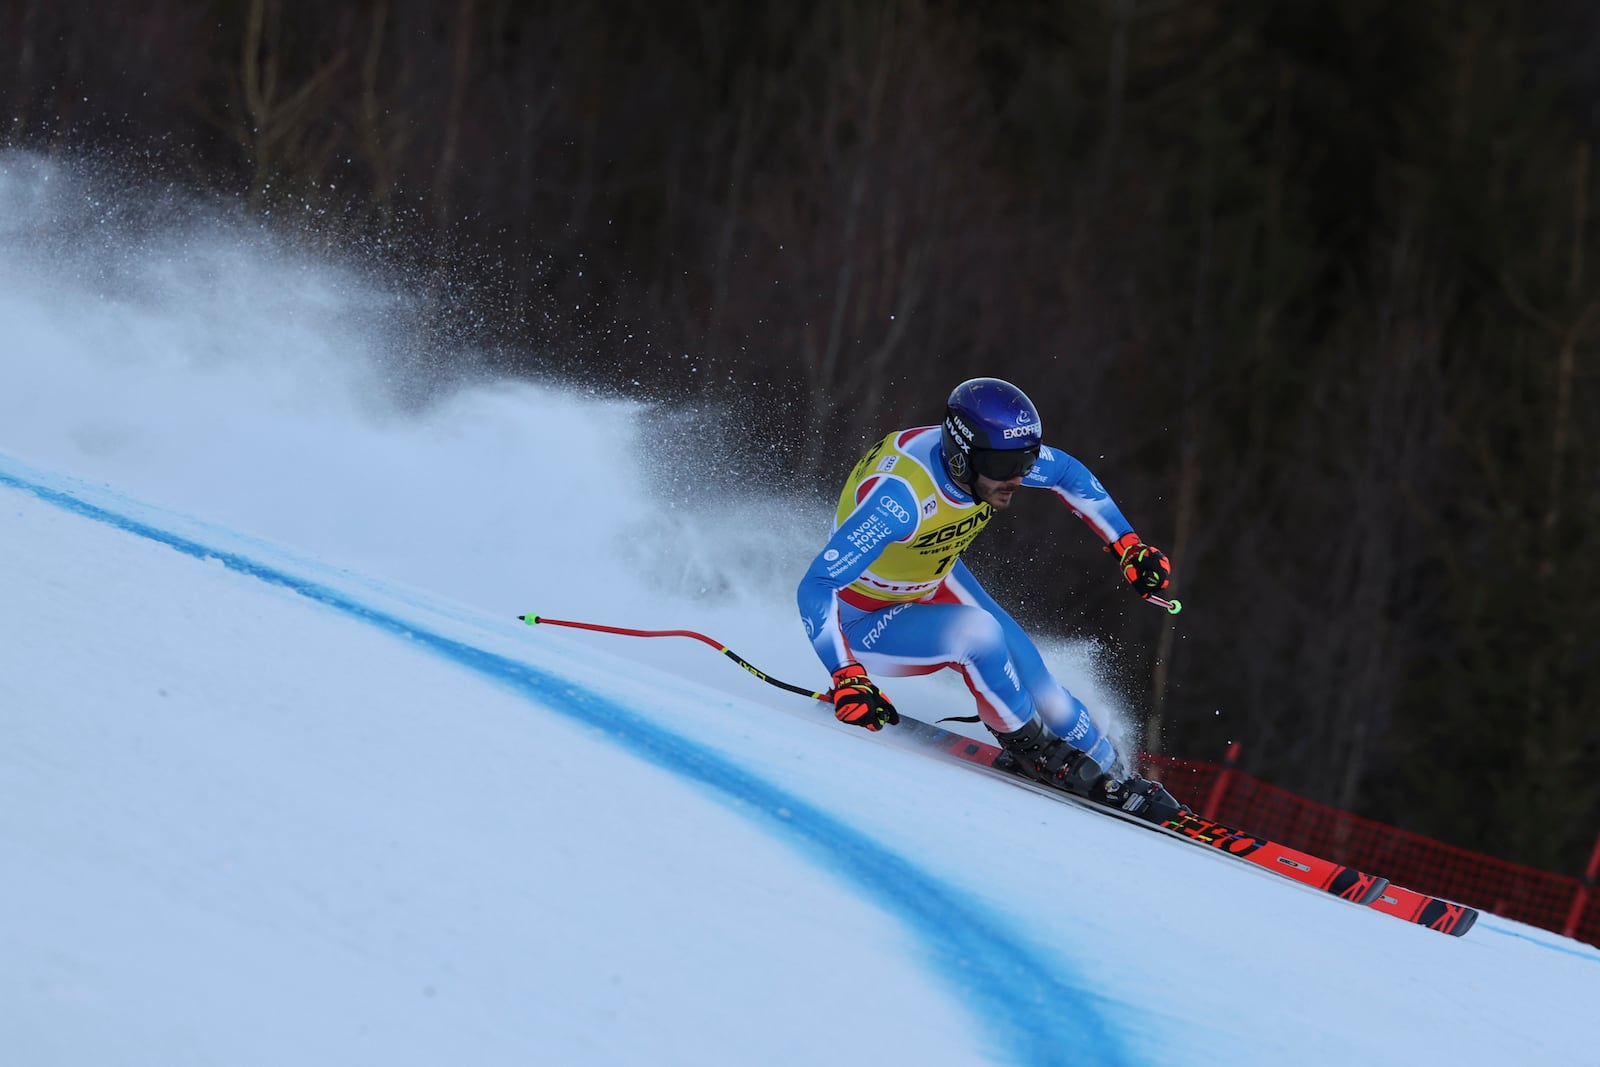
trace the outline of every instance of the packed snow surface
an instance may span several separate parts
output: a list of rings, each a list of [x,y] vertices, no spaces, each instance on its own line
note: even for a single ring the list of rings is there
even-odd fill
[[[614,390],[445,375],[415,336],[419,302],[400,281],[286,244],[213,206],[107,183],[61,163],[0,154],[0,1011],[0,1050],[15,1065],[853,1064],[1600,1064],[1600,951],[1487,913],[1464,940],[1443,936],[1319,894],[1217,855],[1029,794],[835,723],[822,706],[765,685],[701,644],[525,627],[519,613],[709,633],[782,680],[826,685],[795,615],[793,587],[828,528],[825,506],[738,474],[742,444],[696,450],[672,446],[684,419],[717,433],[716,413],[671,411]],[[1103,714],[1134,717],[1083,646],[1053,642],[1049,659]],[[891,695],[922,718],[969,711],[966,690],[948,678],[899,683]]]

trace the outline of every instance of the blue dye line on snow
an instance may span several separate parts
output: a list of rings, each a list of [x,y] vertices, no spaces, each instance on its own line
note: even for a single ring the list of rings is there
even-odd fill
[[[778,832],[826,867],[841,875],[871,902],[899,916],[929,949],[938,971],[1009,1060],[1028,1065],[1082,1064],[1113,1065],[1130,1062],[1096,1011],[1091,984],[1068,974],[970,897],[833,816],[709,750],[572,681],[423,629],[321,583],[301,578],[239,554],[206,545],[0,470],[0,484],[19,489],[57,507],[289,590],[420,645],[491,680],[511,687],[545,708],[601,731],[650,763],[707,788],[738,813]],[[892,991],[867,994],[869,1011],[892,1006]]]
[[[1545,937],[1531,935],[1515,930],[1493,924],[1487,924],[1480,918],[1473,928],[1473,933],[1480,930],[1529,942],[1543,948],[1581,959],[1586,962],[1600,964],[1600,957],[1591,946],[1580,943],[1575,947],[1557,943]]]

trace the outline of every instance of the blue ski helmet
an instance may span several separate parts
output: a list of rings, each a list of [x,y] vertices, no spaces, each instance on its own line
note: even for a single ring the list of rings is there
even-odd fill
[[[948,471],[954,479],[968,485],[974,484],[974,473],[1000,482],[1026,474],[1036,463],[1042,444],[1042,424],[1036,408],[1026,395],[1014,385],[996,378],[975,378],[959,384],[949,396],[942,431],[942,451]]]

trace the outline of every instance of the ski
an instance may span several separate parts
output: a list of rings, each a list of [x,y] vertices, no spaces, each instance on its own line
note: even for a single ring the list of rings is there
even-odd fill
[[[895,734],[912,739],[918,747],[978,768],[983,772],[1046,797],[1119,818],[1157,832],[1209,848],[1339,898],[1424,927],[1459,937],[1469,931],[1479,914],[1475,909],[1391,884],[1386,878],[1366,873],[1254,835],[1186,810],[1159,824],[1045,785],[993,766],[1000,747],[903,715]]]
[[[885,736],[890,739],[904,737],[918,747],[970,765],[986,773],[1059,802],[1070,803],[1203,846],[1338,897],[1440,932],[1462,937],[1474,924],[1479,913],[1473,908],[1390,884],[1387,879],[1328,861],[1205,818],[1186,808],[1160,824],[1025,778],[993,766],[1000,748],[901,714],[899,726]],[[770,677],[717,640],[689,630],[640,630],[550,618],[527,612],[517,617],[528,625],[544,624],[637,637],[687,637],[714,648],[759,679],[780,689],[829,704],[828,695]]]
[[[1433,930],[1459,937],[1465,935],[1472,927],[1480,914],[1477,910],[1445,899],[1397,886],[1390,885],[1370,906],[1376,910]]]

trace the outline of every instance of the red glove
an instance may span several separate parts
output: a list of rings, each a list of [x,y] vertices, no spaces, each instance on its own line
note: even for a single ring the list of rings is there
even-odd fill
[[[873,731],[879,730],[886,724],[899,724],[900,717],[888,700],[871,680],[859,664],[849,663],[832,673],[835,688],[829,694],[834,703],[836,717],[842,722],[863,727]]]
[[[1146,598],[1167,588],[1169,584],[1171,568],[1170,563],[1164,553],[1140,541],[1136,533],[1130,532],[1106,548],[1118,556],[1120,568],[1125,578],[1140,596]]]

